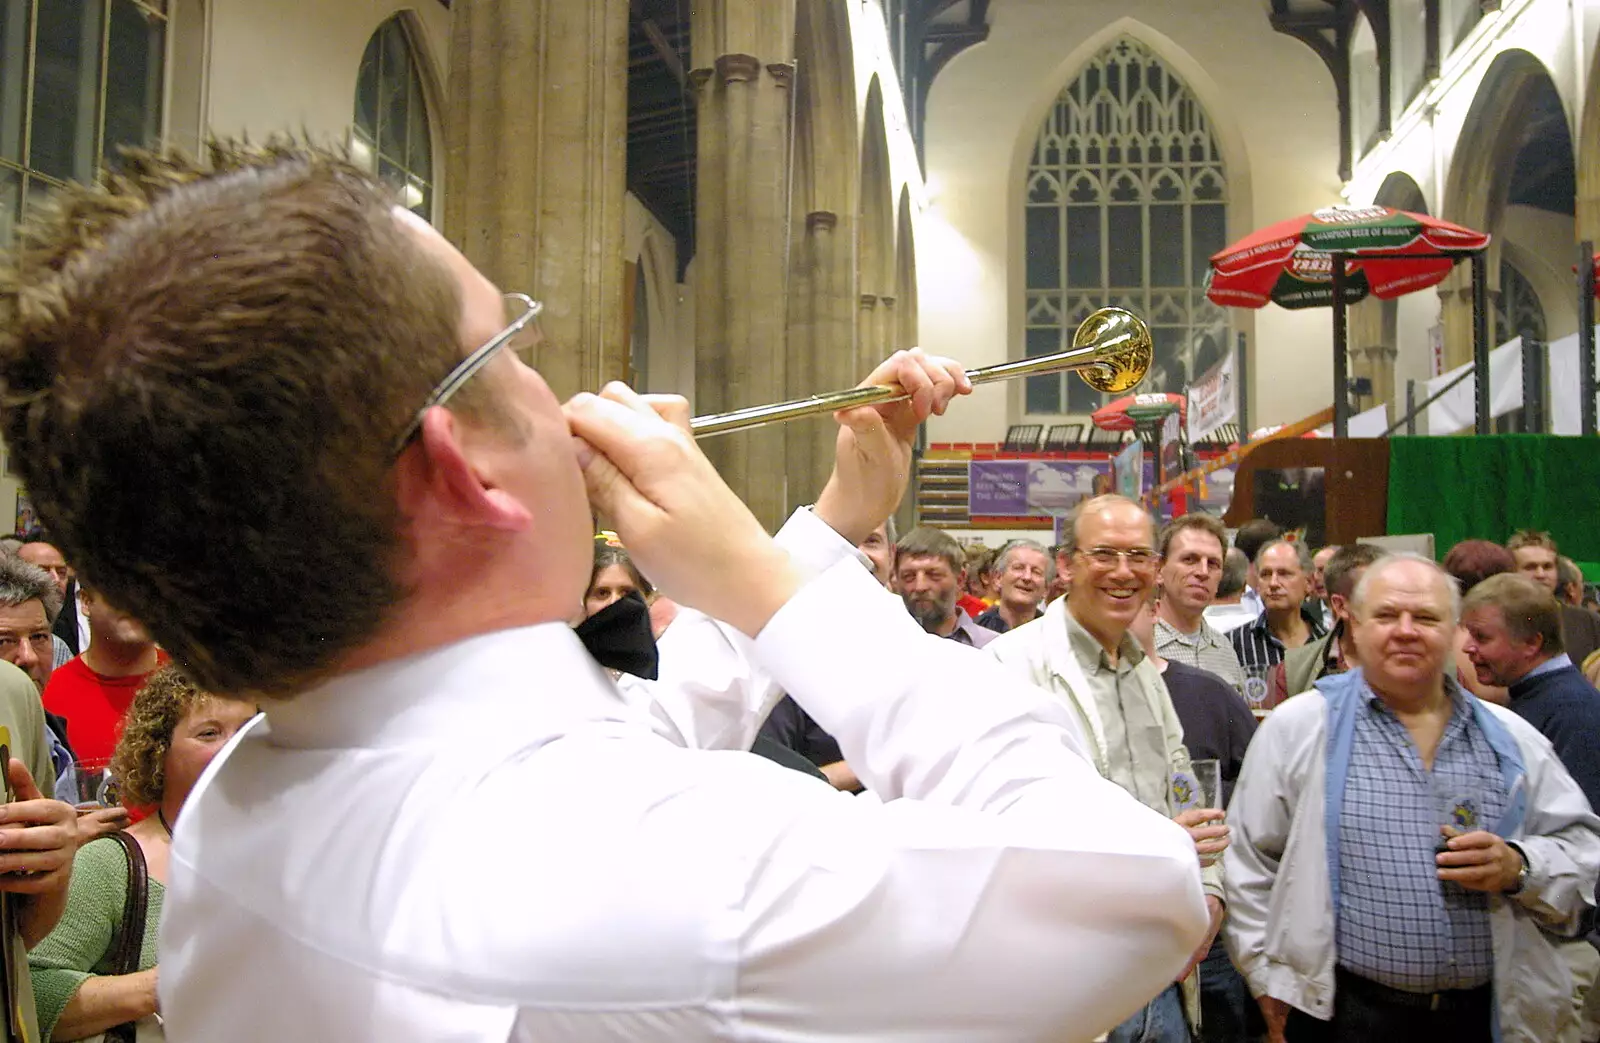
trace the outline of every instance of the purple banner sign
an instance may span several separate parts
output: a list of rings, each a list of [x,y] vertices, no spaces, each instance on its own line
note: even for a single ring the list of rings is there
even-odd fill
[[[1019,516],[1029,514],[1026,499],[1029,461],[1013,460],[970,461],[969,466],[969,515],[990,515]]]
[[[1094,494],[1095,477],[1111,473],[1111,462],[1107,459],[1091,460],[977,460],[969,462],[969,516],[1049,517],[1066,513],[1082,499]],[[1146,483],[1153,485],[1153,461],[1145,460]]]

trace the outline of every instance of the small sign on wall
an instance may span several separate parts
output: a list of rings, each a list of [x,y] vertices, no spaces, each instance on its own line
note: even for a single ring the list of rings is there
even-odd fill
[[[37,519],[30,499],[25,490],[19,488],[16,495],[15,518],[14,534],[25,535],[37,527]]]

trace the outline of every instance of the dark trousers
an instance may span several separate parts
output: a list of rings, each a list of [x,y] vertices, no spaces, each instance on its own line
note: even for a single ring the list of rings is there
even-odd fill
[[[1334,1017],[1325,1022],[1292,1008],[1287,1021],[1285,1035],[1287,1043],[1374,1043],[1378,1041],[1448,1041],[1452,1043],[1492,1043],[1492,991],[1490,986],[1439,993],[1436,1005],[1429,997],[1405,994],[1340,970],[1337,974]]]
[[[1198,1043],[1245,1043],[1258,1037],[1263,1030],[1258,1006],[1251,996],[1247,984],[1232,964],[1219,939],[1200,965],[1201,1028],[1198,1034]]]

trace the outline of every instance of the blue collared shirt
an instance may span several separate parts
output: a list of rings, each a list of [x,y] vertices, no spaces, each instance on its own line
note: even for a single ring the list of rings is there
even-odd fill
[[[1523,677],[1518,679],[1519,682],[1529,680],[1550,672],[1574,665],[1569,656],[1563,653],[1555,656],[1527,672]]]
[[[1405,725],[1365,686],[1356,713],[1344,799],[1338,822],[1338,856],[1341,890],[1336,916],[1336,949],[1341,967],[1396,989],[1422,993],[1480,986],[1493,978],[1493,947],[1487,895],[1438,880],[1435,856],[1443,825],[1453,825],[1462,832],[1493,828],[1508,804],[1505,784],[1495,752],[1474,717],[1466,695],[1449,684],[1454,709],[1437,748],[1431,770],[1425,767]]]

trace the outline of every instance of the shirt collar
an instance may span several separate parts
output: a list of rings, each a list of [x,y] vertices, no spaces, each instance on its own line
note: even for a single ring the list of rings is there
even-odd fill
[[[1320,616],[1307,610],[1303,602],[1300,608],[1300,616],[1307,624],[1311,640],[1321,638],[1327,634],[1327,629],[1323,626]],[[1274,640],[1278,640],[1272,634],[1268,616],[1264,610],[1255,618],[1245,626],[1257,629],[1260,633]]]
[[[1572,660],[1567,654],[1563,653],[1551,658],[1529,671],[1517,682],[1522,683],[1542,675],[1573,666]]]
[[[1447,696],[1452,700],[1452,718],[1472,713],[1468,699],[1476,698],[1462,688],[1450,671],[1447,663],[1447,671],[1443,677],[1444,686]],[[1350,672],[1357,677],[1363,699],[1368,707],[1392,713],[1383,702],[1381,696],[1368,684],[1363,670],[1357,668]]]
[[[1064,613],[1069,641],[1079,663],[1094,664],[1110,669],[1111,665],[1102,645],[1090,632],[1077,621],[1069,607]],[[1118,646],[1119,662],[1127,663],[1130,667],[1137,666],[1146,656],[1131,634],[1125,632]]]
[[[948,637],[955,640],[957,634],[963,634],[968,638],[968,644],[972,642],[974,632],[980,629],[966,610],[957,605],[956,614],[956,623],[955,628]]]
[[[1154,622],[1158,633],[1164,636],[1169,636],[1180,643],[1194,647],[1219,647],[1224,643],[1220,633],[1202,617],[1198,631],[1191,633],[1184,632],[1158,616]]]
[[[556,622],[486,634],[333,678],[289,700],[268,704],[266,711],[271,741],[276,745],[312,749],[399,747],[438,742],[442,735],[489,728],[530,738],[562,734],[581,724],[603,720],[638,721],[638,715],[625,704],[610,679],[589,656],[568,624]]]

